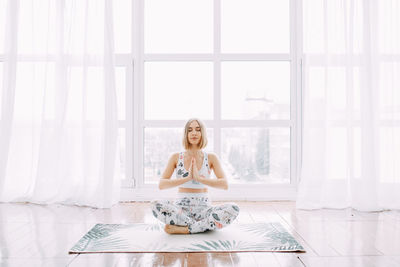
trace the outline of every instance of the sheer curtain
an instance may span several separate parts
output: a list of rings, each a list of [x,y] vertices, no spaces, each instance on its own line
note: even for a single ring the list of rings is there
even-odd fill
[[[108,208],[119,200],[119,172],[117,167],[117,132],[118,128],[114,68],[114,47],[111,0],[0,0],[0,40],[1,122],[0,145],[0,202],[62,203]]]
[[[303,0],[304,51],[303,74],[303,130],[301,179],[298,192],[297,207],[305,209],[350,207],[365,211],[374,211],[400,208],[400,16],[400,0]]]

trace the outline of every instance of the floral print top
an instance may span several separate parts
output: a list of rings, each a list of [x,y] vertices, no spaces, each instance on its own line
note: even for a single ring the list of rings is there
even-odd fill
[[[178,161],[176,169],[176,178],[184,178],[188,176],[189,175],[189,171],[185,169],[184,164],[184,152],[180,152],[179,154]],[[210,178],[211,171],[209,165],[207,152],[203,152],[204,156],[203,163],[200,170],[199,169],[199,174],[205,177],[206,178]],[[205,185],[194,180],[192,180],[180,185],[180,187],[185,188],[192,188],[197,189],[206,188],[206,186]]]

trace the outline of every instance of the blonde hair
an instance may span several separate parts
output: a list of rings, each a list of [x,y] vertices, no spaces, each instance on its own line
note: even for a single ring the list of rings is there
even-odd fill
[[[200,127],[201,135],[201,139],[198,145],[199,149],[201,149],[205,148],[208,142],[205,124],[199,119],[197,118],[190,118],[186,123],[184,129],[183,139],[182,142],[183,146],[185,149],[189,149],[190,148],[190,144],[188,140],[188,130],[189,126],[193,121],[197,121]]]

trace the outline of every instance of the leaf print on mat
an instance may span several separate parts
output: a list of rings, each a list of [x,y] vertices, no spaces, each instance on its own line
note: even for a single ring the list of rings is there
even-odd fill
[[[92,249],[96,250],[96,246],[101,246],[101,242],[102,242],[108,238],[111,243],[111,246],[117,247],[123,247],[127,244],[124,239],[114,239],[110,238],[114,233],[121,229],[129,227],[128,225],[116,224],[96,224],[85,236],[81,238],[78,242],[70,251],[83,251],[90,247]]]
[[[192,242],[191,247],[187,248],[187,250],[192,251],[204,251],[202,250],[211,251],[245,251],[261,249],[260,248],[259,244],[255,246],[252,242],[231,240],[233,241],[227,240],[222,240],[214,241],[210,240],[208,241],[206,240],[200,243],[193,243]],[[261,248],[265,248],[263,247],[261,246]]]
[[[68,252],[73,253],[114,252],[198,252],[205,251],[209,252],[244,251],[304,251],[304,249],[286,229],[279,223],[267,223],[235,224],[226,229],[213,231],[197,235],[195,239],[189,236],[174,236],[171,243],[171,237],[163,231],[164,225],[162,222],[155,224],[147,224],[143,223],[123,225],[124,224],[97,224],[81,238],[73,248]]]
[[[252,223],[254,224],[242,225],[237,226],[251,235],[257,236],[265,238],[265,243],[270,243],[271,249],[274,250],[284,250],[288,249],[292,250],[296,249],[300,250],[304,250],[304,249],[285,228],[282,227],[280,223]],[[276,244],[281,244],[277,247]]]
[[[152,212],[155,218],[156,217],[157,219],[158,216],[156,212],[154,211],[152,211]]]

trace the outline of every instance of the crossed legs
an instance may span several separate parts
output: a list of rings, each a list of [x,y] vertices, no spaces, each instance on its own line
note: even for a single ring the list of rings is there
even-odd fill
[[[221,205],[215,206],[188,205],[186,206],[177,205],[166,200],[157,200],[152,202],[152,212],[154,216],[166,225],[164,229],[167,233],[174,234],[191,234],[203,232],[210,230],[219,229],[225,227],[233,222],[239,214],[239,207],[233,203],[226,203]]]

